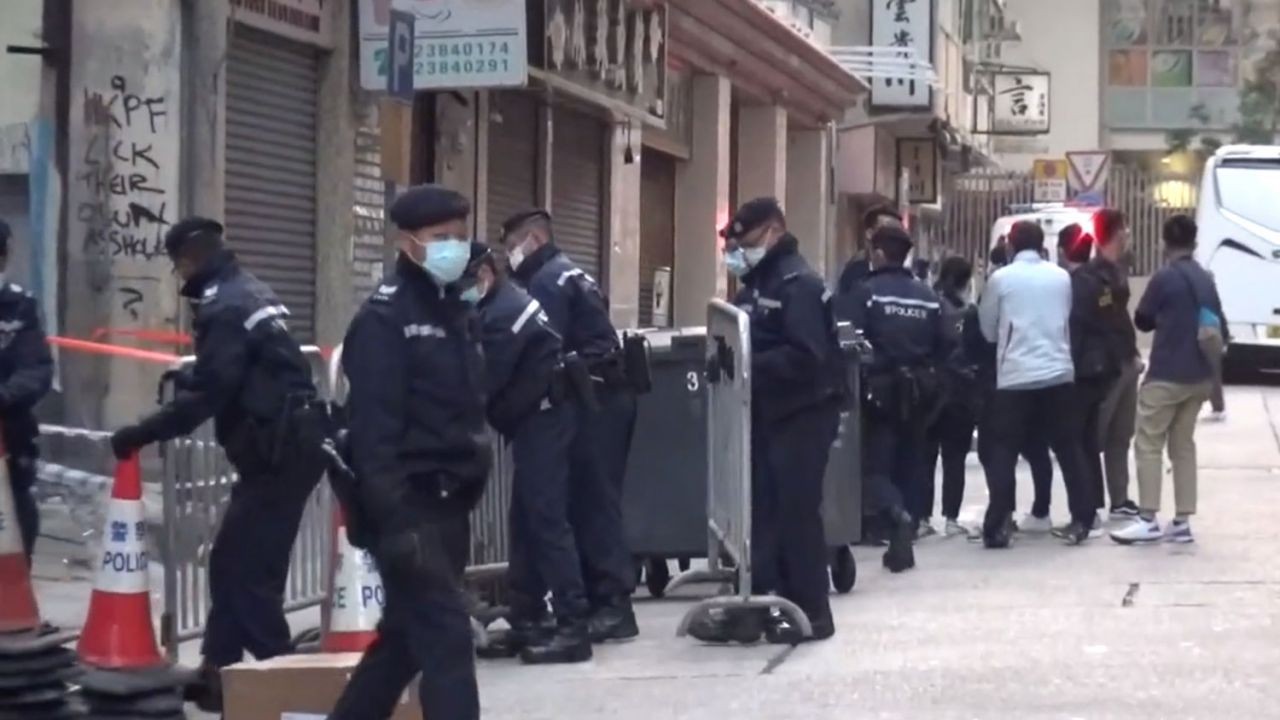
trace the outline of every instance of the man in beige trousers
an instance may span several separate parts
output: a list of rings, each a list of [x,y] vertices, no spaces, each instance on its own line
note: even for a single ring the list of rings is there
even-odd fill
[[[1168,219],[1162,231],[1168,263],[1153,276],[1134,314],[1137,330],[1155,333],[1148,370],[1138,394],[1138,421],[1134,443],[1139,489],[1139,516],[1128,525],[1111,533],[1112,540],[1124,544],[1165,540],[1183,543],[1193,542],[1189,519],[1197,510],[1197,463],[1194,433],[1200,408],[1211,395],[1214,363],[1221,355],[1224,332],[1220,299],[1212,277],[1191,258],[1196,244],[1196,225],[1188,216],[1178,215]],[[1172,465],[1176,515],[1166,530],[1162,529],[1156,517],[1161,505],[1162,459],[1166,446]]]

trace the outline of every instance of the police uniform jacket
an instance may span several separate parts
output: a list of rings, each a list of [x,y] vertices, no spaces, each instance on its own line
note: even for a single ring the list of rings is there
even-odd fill
[[[620,344],[617,333],[609,317],[608,302],[595,280],[579,268],[551,242],[531,253],[513,272],[515,278],[546,312],[552,327],[563,339],[564,352],[575,353],[586,362],[593,375],[620,373]]]
[[[51,387],[53,365],[51,355],[40,319],[36,300],[17,284],[2,284],[0,288],[0,417],[3,421],[3,438],[5,446],[12,457],[34,457],[36,453],[35,441],[38,435],[38,424],[32,409]]]
[[[401,254],[392,273],[356,313],[343,342],[342,366],[350,386],[347,408],[349,426],[348,449],[363,511],[378,528],[387,528],[426,507],[453,516],[466,513],[481,497],[492,460],[485,422],[485,376],[478,315],[455,291],[442,288],[418,264]]]
[[[229,459],[243,469],[246,463],[264,463],[274,456],[285,411],[292,403],[316,397],[309,364],[284,323],[289,311],[263,282],[241,269],[231,251],[224,251],[184,285],[180,293],[192,303],[195,364],[176,379],[175,397],[159,411],[141,422],[148,442],[161,441],[189,433],[212,416],[217,439],[227,451]]]
[[[843,354],[840,350],[830,296],[823,282],[799,253],[797,240],[789,234],[781,238],[756,267],[742,277],[744,286],[737,294],[734,304],[750,315],[753,409],[763,420],[776,421],[810,408],[837,404],[845,398],[846,388]]]
[[[851,305],[851,323],[861,330],[874,351],[866,371],[869,376],[887,373],[899,368],[942,368],[951,358],[955,342],[953,328],[944,320],[941,302],[934,291],[914,277],[908,269],[901,267],[883,267],[874,271],[857,292]]]
[[[547,401],[553,377],[560,360],[561,338],[551,327],[547,315],[539,302],[508,280],[499,277],[478,305],[481,316],[488,399],[487,414],[491,426],[506,436],[512,435],[521,422]]]

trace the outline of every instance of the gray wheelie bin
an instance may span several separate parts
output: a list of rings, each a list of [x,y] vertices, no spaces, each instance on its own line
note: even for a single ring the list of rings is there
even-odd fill
[[[697,327],[678,330],[659,330],[644,332],[649,343],[652,390],[638,399],[636,424],[629,456],[623,495],[624,524],[632,551],[645,568],[646,583],[651,593],[660,596],[670,577],[667,559],[675,558],[686,564],[689,558],[705,556],[707,548],[706,509],[707,397],[704,386],[705,328]]]
[[[704,376],[705,328],[698,327],[675,330],[657,330],[644,332],[649,342],[652,391],[638,398],[636,422],[623,490],[623,516],[629,545],[644,573],[645,584],[652,595],[661,597],[670,578],[669,559],[676,559],[683,570],[690,559],[707,556],[707,399]],[[833,445],[825,478],[823,516],[827,539],[832,548],[830,563],[834,587],[842,593],[850,591],[856,582],[856,567],[849,546],[859,541],[861,530],[861,422],[857,401],[841,414],[840,430]],[[858,350],[851,334],[842,327],[842,344],[848,357],[853,399],[858,397]]]

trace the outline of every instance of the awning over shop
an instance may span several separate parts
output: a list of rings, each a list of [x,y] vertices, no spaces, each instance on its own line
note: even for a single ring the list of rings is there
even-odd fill
[[[669,4],[670,52],[674,60],[695,70],[720,74],[730,79],[736,90],[748,99],[763,103],[775,103],[785,108],[802,124],[816,126],[840,118],[868,88],[863,81],[846,71],[821,49],[785,25],[765,8],[751,0],[671,0]]]

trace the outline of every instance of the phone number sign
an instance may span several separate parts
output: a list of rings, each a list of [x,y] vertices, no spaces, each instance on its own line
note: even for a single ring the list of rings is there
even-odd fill
[[[448,89],[525,86],[528,78],[527,24],[524,0],[361,0],[359,8],[361,80],[362,88],[382,91],[387,87],[388,57],[387,40],[391,7],[415,14],[414,84],[415,89]]]

